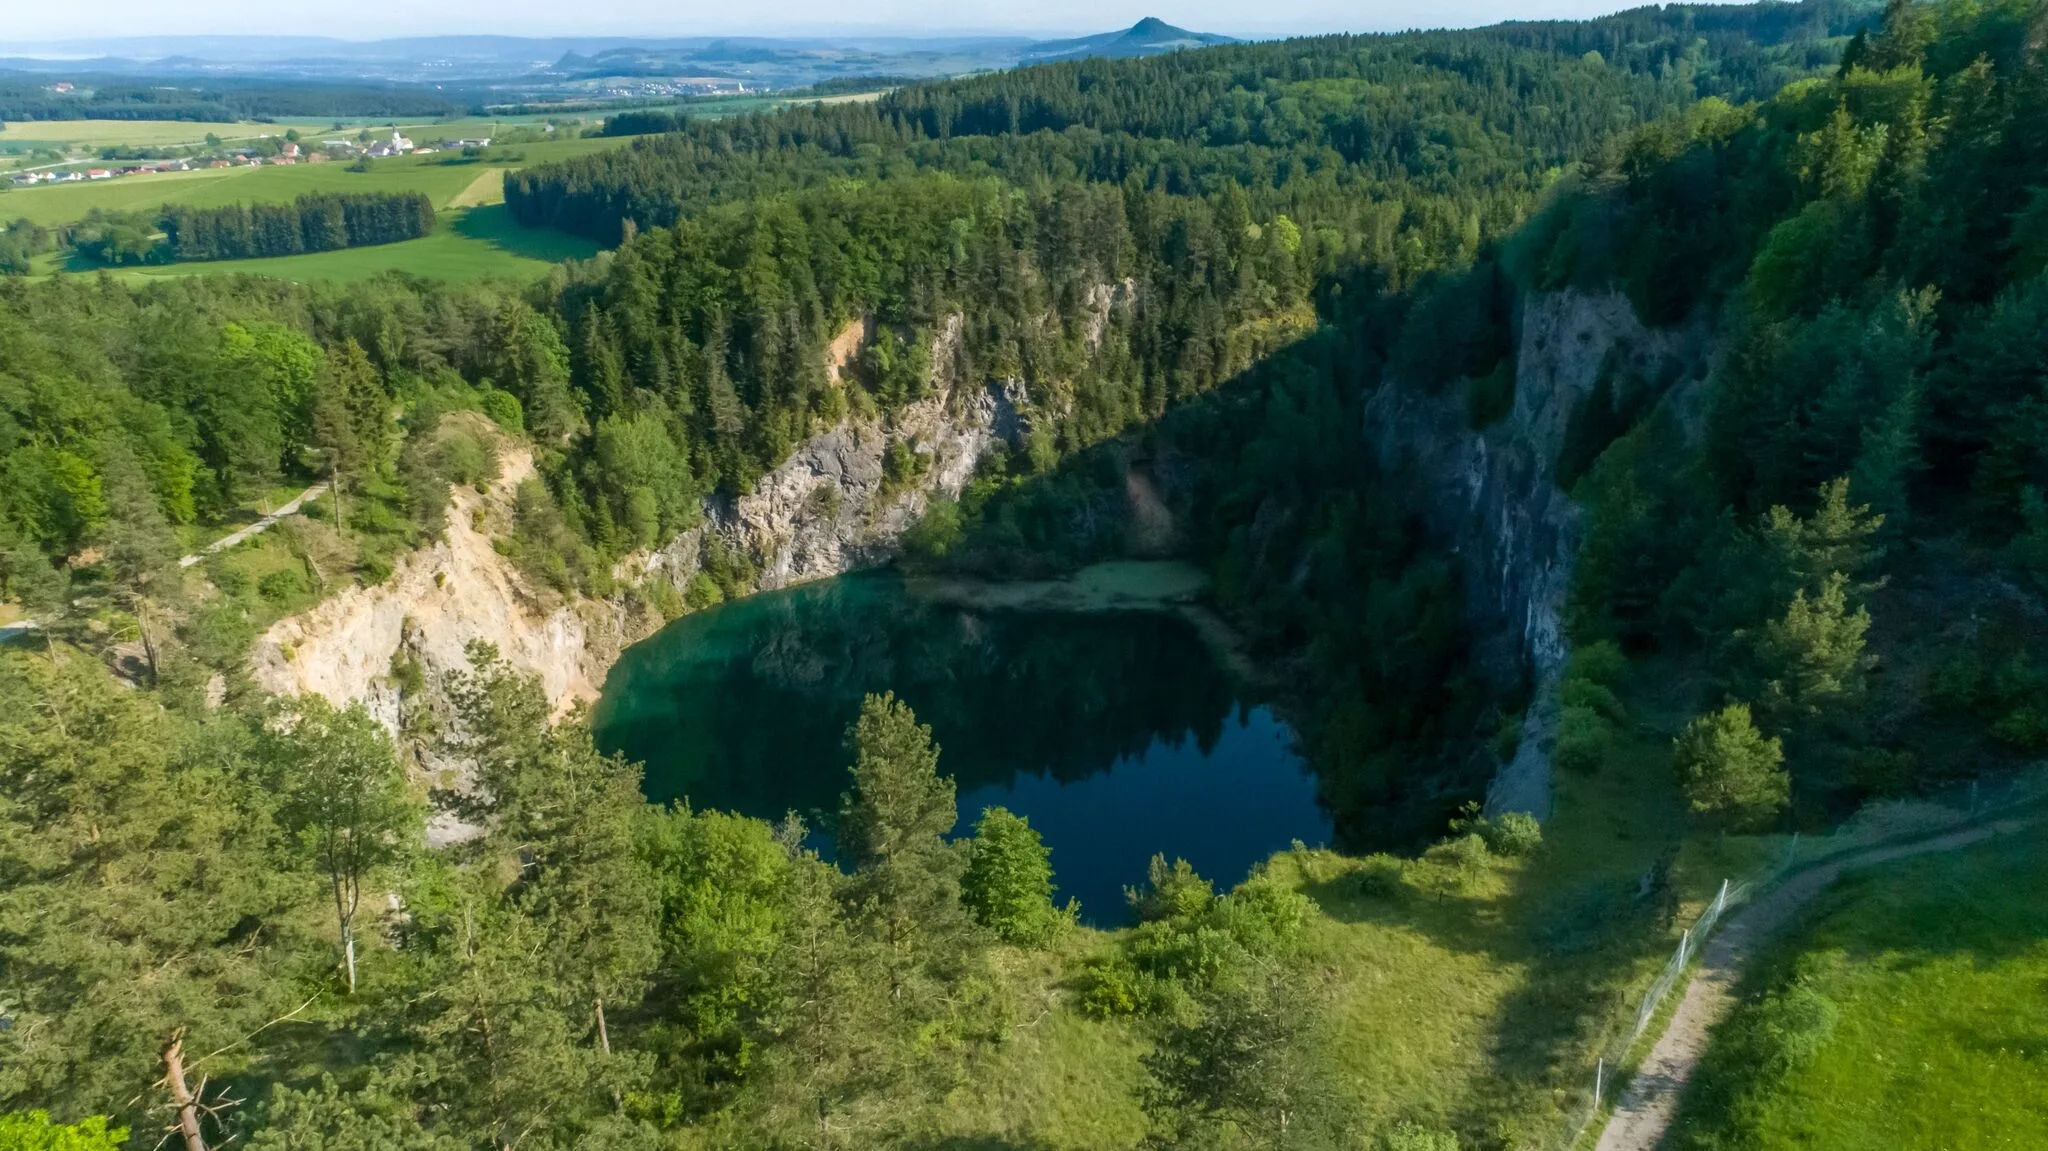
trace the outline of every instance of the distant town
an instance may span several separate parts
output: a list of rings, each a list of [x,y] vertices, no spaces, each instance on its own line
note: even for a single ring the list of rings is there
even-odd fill
[[[492,137],[473,137],[417,142],[393,128],[388,137],[374,136],[366,130],[354,138],[335,137],[308,144],[292,131],[283,136],[263,136],[245,144],[198,146],[193,154],[94,167],[70,166],[13,174],[9,183],[18,187],[104,180],[192,170],[362,161],[401,156],[423,156],[445,151],[480,150],[490,147]]]

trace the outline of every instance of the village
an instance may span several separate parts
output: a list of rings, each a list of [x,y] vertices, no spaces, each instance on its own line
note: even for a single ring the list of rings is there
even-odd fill
[[[15,173],[8,182],[17,187],[97,181],[193,170],[367,161],[392,157],[432,155],[442,151],[479,150],[491,146],[491,137],[445,139],[419,144],[394,127],[388,138],[372,137],[366,131],[354,139],[340,138],[323,139],[316,148],[301,142],[293,132],[284,137],[259,137],[253,146],[195,148],[195,155],[89,167],[69,166]]]

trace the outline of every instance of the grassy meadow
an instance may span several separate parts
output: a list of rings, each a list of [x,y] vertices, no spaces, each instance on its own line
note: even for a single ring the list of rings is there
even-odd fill
[[[1820,898],[1804,925],[1779,941],[1750,975],[1738,1013],[1720,1029],[1682,1109],[1670,1147],[1703,1149],[1795,1146],[1824,1151],[1883,1151],[1904,1146],[1955,1150],[2048,1147],[2048,887],[2048,847],[2036,827],[1952,854],[1926,857],[1846,877]]]
[[[205,169],[0,192],[0,220],[26,219],[46,227],[77,221],[94,209],[117,212],[146,211],[168,204],[210,208],[237,203],[284,202],[310,192],[421,192],[432,198],[441,217],[433,235],[397,244],[266,259],[182,263],[115,269],[116,275],[140,281],[174,276],[249,273],[299,280],[361,280],[386,270],[451,280],[538,277],[554,262],[595,256],[599,245],[557,230],[520,228],[503,205],[503,173],[524,164],[564,158],[620,145],[620,139],[568,139],[492,150],[494,154],[470,162],[448,154],[377,159],[369,172],[350,172],[343,163]],[[36,264],[40,274],[99,271],[99,265],[62,253],[43,256]]]
[[[1636,1004],[1687,924],[1718,887],[1725,856],[1690,844],[1669,905],[1638,898],[1642,877],[1689,836],[1669,759],[1669,732],[1683,717],[1684,676],[1644,676],[1640,680],[1677,686],[1629,701],[1635,723],[1596,771],[1559,773],[1556,808],[1541,851],[1527,858],[1462,858],[1438,848],[1419,859],[1353,858],[1317,848],[1281,852],[1265,867],[1320,908],[1307,924],[1304,948],[1322,1005],[1319,1061],[1351,1101],[1364,1138],[1405,1121],[1460,1135],[1460,1146],[1559,1147],[1570,1145],[1589,1113],[1593,1061],[1632,1021]],[[1035,1148],[1135,1147],[1145,1134],[1145,1119],[1131,1092],[1143,1082],[1144,1025],[1088,1018],[1070,1006],[1043,1012],[1033,1005],[995,1058],[947,1095],[928,1119],[935,1145],[992,1146],[1028,1133]],[[1114,947],[1118,933],[1080,929],[1056,956],[1018,956],[1007,981],[1019,1002],[1055,1004],[1085,955]],[[1744,859],[1769,848],[1733,837],[1731,854]],[[1239,877],[1215,876],[1221,890]]]

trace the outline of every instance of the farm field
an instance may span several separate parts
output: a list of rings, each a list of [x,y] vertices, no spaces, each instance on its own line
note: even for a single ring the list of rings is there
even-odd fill
[[[1742,1008],[1718,1032],[1666,1146],[1696,1149],[1795,1146],[1827,1151],[1877,1151],[1895,1147],[2012,1148],[2048,1146],[2048,1001],[2040,992],[2048,978],[2048,851],[2037,829],[1960,852],[1853,875],[1822,896],[1808,926],[1782,940],[1750,976]]]
[[[254,274],[299,281],[357,281],[391,270],[427,278],[461,281],[495,278],[533,279],[545,274],[550,265],[565,260],[591,258],[601,249],[596,243],[552,229],[525,229],[516,223],[500,200],[493,203],[444,210],[432,235],[399,243],[274,258],[224,261],[198,261],[115,270],[117,276],[137,283],[196,275]],[[41,272],[98,272],[98,266],[47,255],[40,263]]]
[[[506,148],[496,157],[470,163],[447,163],[448,156],[398,157],[376,161],[370,173],[349,172],[343,164],[249,167],[133,176],[112,180],[0,192],[0,220],[27,219],[43,227],[71,223],[94,211],[149,211],[167,203],[207,208],[238,203],[287,201],[310,192],[423,192],[431,198],[442,217],[433,235],[402,243],[270,259],[186,263],[118,269],[115,274],[136,282],[191,275],[259,274],[298,280],[359,281],[389,269],[438,279],[536,278],[553,262],[595,256],[598,244],[551,229],[525,229],[513,221],[503,203],[503,173],[521,164],[562,158],[621,145],[622,138],[564,140]],[[98,272],[98,264],[57,253],[36,260],[37,274]]]
[[[208,208],[238,203],[283,202],[311,192],[425,192],[440,209],[475,184],[480,173],[565,158],[619,146],[624,138],[564,140],[510,147],[480,161],[449,163],[446,155],[392,157],[374,162],[371,172],[350,172],[344,163],[229,168],[130,176],[102,181],[10,189],[0,193],[0,220],[26,219],[40,226],[55,226],[79,220],[94,209],[109,211],[148,210],[167,203]]]

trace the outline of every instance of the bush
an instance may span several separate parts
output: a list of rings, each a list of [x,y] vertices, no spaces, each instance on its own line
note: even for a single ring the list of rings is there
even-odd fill
[[[1540,849],[1543,839],[1541,826],[1531,814],[1523,812],[1508,812],[1496,819],[1486,821],[1480,832],[1490,851],[1497,855],[1512,858],[1531,855]]]
[[[480,483],[495,478],[498,470],[495,447],[467,434],[457,432],[449,434],[437,448],[436,465],[441,475],[450,483],[467,485]]]
[[[266,574],[257,582],[258,592],[263,598],[277,604],[283,604],[305,593],[307,589],[302,573],[293,569],[281,569]]]
[[[1619,646],[1610,639],[1582,646],[1570,657],[1564,674],[1567,680],[1581,680],[1609,687],[1618,682],[1626,671],[1627,661]]]
[[[480,407],[484,414],[500,427],[513,432],[524,432],[523,409],[517,397],[509,392],[494,388],[485,388],[480,398]]]
[[[1734,704],[1694,718],[1674,741],[1674,760],[1692,811],[1729,827],[1744,828],[1760,825],[1789,802],[1790,778],[1783,765],[1782,743],[1775,737],[1765,737],[1754,725],[1748,705]]]
[[[977,824],[960,897],[977,921],[1007,943],[1022,946],[1042,946],[1071,920],[1052,905],[1053,879],[1049,850],[1027,820],[1001,807],[986,808]]]
[[[1373,898],[1397,898],[1406,891],[1405,876],[1405,865],[1402,860],[1386,853],[1379,853],[1364,858],[1354,880],[1361,895]]]
[[[1615,734],[1611,725],[1595,710],[1581,706],[1567,706],[1562,709],[1553,761],[1558,769],[1587,773],[1597,770],[1611,748]]]
[[[1185,860],[1176,859],[1170,867],[1162,854],[1155,854],[1149,864],[1147,884],[1140,888],[1126,888],[1126,899],[1137,922],[1144,923],[1175,918],[1191,918],[1204,912],[1214,898],[1213,888],[1209,881],[1199,876]]]
[[[1612,690],[1603,684],[1584,678],[1567,678],[1560,687],[1560,702],[1566,707],[1583,707],[1591,710],[1618,726],[1627,723],[1626,708]]]
[[[253,581],[247,572],[239,568],[220,563],[209,565],[208,574],[211,581],[223,594],[232,597],[244,595],[250,590]]]

